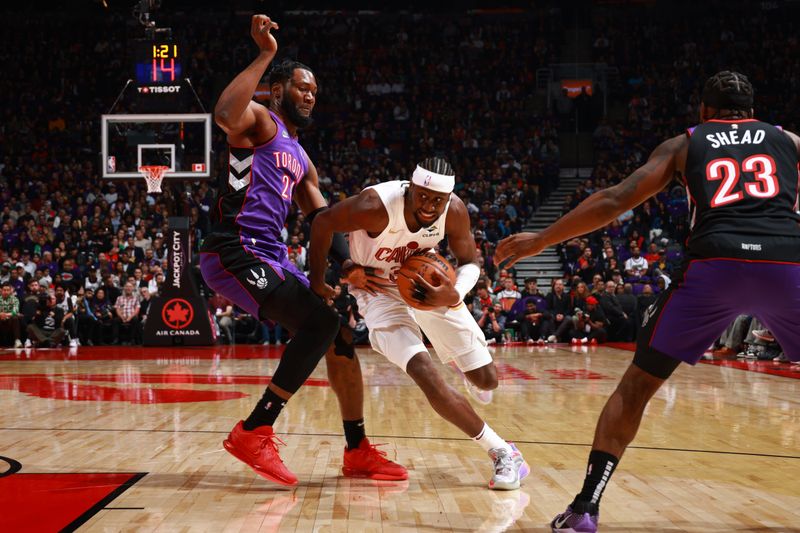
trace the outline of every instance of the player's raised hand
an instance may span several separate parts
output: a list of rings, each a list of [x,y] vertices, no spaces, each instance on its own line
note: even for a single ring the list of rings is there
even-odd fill
[[[493,258],[495,265],[499,265],[505,262],[503,268],[509,268],[521,259],[539,254],[546,247],[537,233],[532,233],[522,232],[510,236],[500,242],[497,247]]]
[[[274,29],[280,29],[277,23],[271,20],[268,16],[262,14],[258,14],[252,16],[251,25],[251,35],[261,51],[268,52],[274,54],[277,50],[277,41],[270,31]]]
[[[384,278],[380,276],[385,272],[383,270],[371,267],[366,267],[347,260],[343,266],[340,281],[347,284],[352,288],[362,289],[373,295],[384,291],[392,285]]]

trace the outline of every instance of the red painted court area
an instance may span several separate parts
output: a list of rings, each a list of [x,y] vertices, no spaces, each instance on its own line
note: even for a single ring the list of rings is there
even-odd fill
[[[227,374],[214,365],[212,371],[204,373],[191,373],[191,363],[229,359],[278,359],[284,348],[255,345],[238,346],[167,348],[117,347],[82,347],[78,349],[12,350],[2,355],[2,360],[47,361],[67,361],[71,364],[78,364],[83,361],[155,361],[167,365],[164,372],[140,372],[133,366],[126,372],[107,373],[103,372],[64,372],[0,373],[0,390],[17,391],[30,397],[83,402],[125,402],[133,404],[161,404],[223,401],[243,398],[250,395],[235,388],[239,385],[268,385],[272,378],[267,375]],[[497,362],[498,378],[505,382],[517,381],[556,380],[595,380],[610,379],[606,375],[584,369],[565,369],[559,368],[543,369],[535,375],[510,364]],[[306,386],[329,387],[327,379],[312,378],[305,382]]]
[[[75,401],[125,402],[137,404],[184,403],[216,401],[237,399],[249,396],[245,393],[233,390],[195,389],[188,387],[176,387],[176,385],[267,385],[272,378],[268,376],[228,375],[206,375],[186,373],[141,374],[133,372],[118,374],[93,374],[71,373],[41,374],[10,374],[0,375],[0,390],[15,390],[33,397]],[[305,382],[306,386],[329,386],[328,381],[323,379],[310,379]],[[136,386],[153,384],[169,386],[164,388]],[[99,385],[92,382],[105,382],[109,385]]]
[[[764,361],[738,359],[734,358],[730,359],[723,359],[716,358],[712,359],[701,359],[699,363],[748,371],[796,379],[800,379],[800,365],[796,365],[786,362]],[[635,343],[606,343],[605,346],[631,351],[635,351]]]
[[[7,532],[40,531],[73,531],[106,506],[145,474],[129,473],[78,473],[56,474],[34,474],[16,473],[0,479],[0,530]]]

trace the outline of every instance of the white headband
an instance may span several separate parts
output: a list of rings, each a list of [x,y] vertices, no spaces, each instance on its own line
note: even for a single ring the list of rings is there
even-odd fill
[[[446,193],[452,193],[455,183],[455,176],[451,176],[435,173],[428,170],[424,169],[418,165],[413,173],[411,181],[417,185],[437,192]]]

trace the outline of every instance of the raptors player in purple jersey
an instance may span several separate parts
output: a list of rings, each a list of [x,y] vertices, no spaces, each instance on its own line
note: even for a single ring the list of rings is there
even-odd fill
[[[338,314],[311,290],[305,276],[288,260],[286,247],[280,236],[293,201],[310,220],[327,205],[319,189],[317,171],[297,139],[298,130],[311,124],[317,89],[316,79],[309,67],[291,60],[273,66],[269,78],[271,97],[269,109],[251,100],[260,79],[278,51],[273,31],[279,26],[266,15],[253,16],[250,34],[260,49],[258,57],[225,88],[215,108],[215,122],[226,132],[229,145],[229,172],[213,210],[214,227],[201,246],[200,267],[209,288],[224,295],[253,316],[278,323],[295,334],[283,354],[269,386],[249,416],[235,426],[223,444],[226,450],[266,478],[284,485],[296,485],[297,477],[282,463],[277,446],[279,440],[271,427],[288,399],[301,387],[327,351],[328,378],[339,400],[347,442],[343,470],[346,476],[393,480],[407,479],[405,468],[386,459],[365,437],[363,415],[363,386],[360,367],[346,327],[341,325]],[[344,264],[348,259],[347,244],[340,234],[331,256]],[[369,278],[361,268],[351,269],[349,281],[369,288]]]
[[[743,74],[722,70],[705,83],[700,110],[701,124],[657,146],[648,161],[620,184],[593,194],[575,209],[539,234],[521,233],[506,239],[498,246],[495,261],[512,264],[522,258],[538,254],[548,246],[597,230],[658,192],[679,175],[689,192],[691,225],[687,258],[682,274],[645,312],[634,359],[604,408],[597,425],[583,488],[566,511],[551,522],[553,532],[588,533],[596,532],[600,498],[620,458],[636,434],[646,405],[654,394],[682,361],[694,365],[711,343],[738,314],[756,315],[772,332],[790,360],[800,361],[800,232],[798,161],[800,157],[799,136],[753,118],[753,87]]]

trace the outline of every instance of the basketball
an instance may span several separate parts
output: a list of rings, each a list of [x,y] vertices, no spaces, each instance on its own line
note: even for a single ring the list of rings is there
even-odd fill
[[[432,285],[438,286],[441,282],[434,277],[434,273],[441,278],[448,277],[453,284],[456,279],[455,268],[443,257],[435,252],[411,256],[403,263],[398,271],[397,286],[401,296],[408,305],[421,310],[432,310],[434,306],[422,304],[412,298],[415,289],[412,277],[414,273],[418,273]]]

